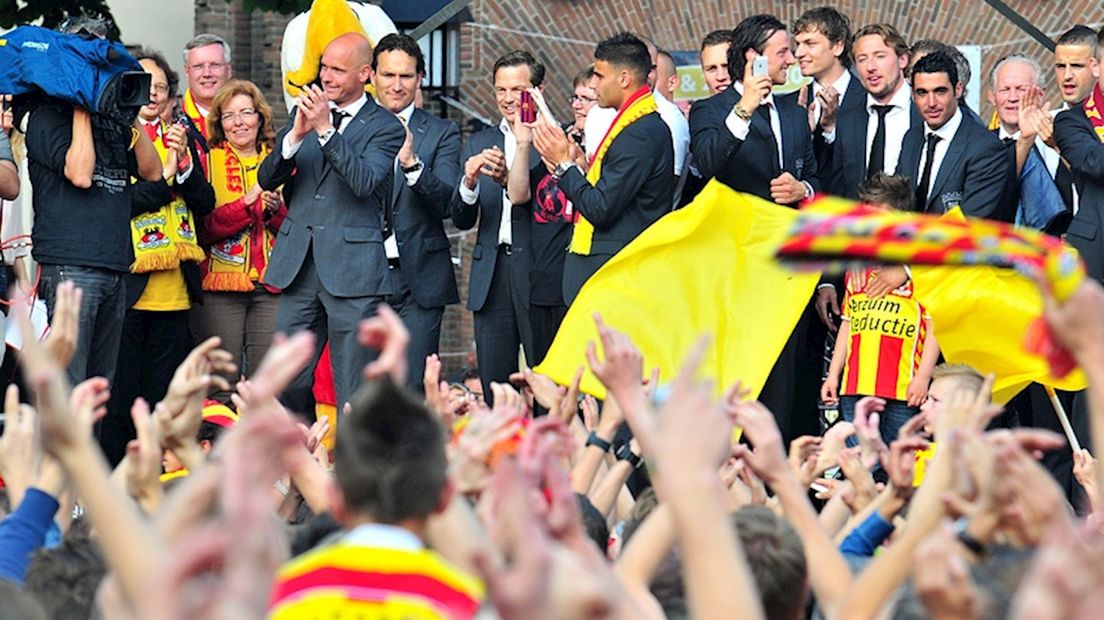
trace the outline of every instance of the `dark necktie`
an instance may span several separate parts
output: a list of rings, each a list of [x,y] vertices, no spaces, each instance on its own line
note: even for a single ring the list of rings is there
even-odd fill
[[[1015,143],[1016,139],[1010,136],[1003,138],[1002,141],[1006,147],[1009,146],[1013,145]]]
[[[873,175],[884,171],[885,163],[886,133],[885,118],[889,111],[894,107],[890,105],[875,105],[871,108],[878,114],[876,129],[871,147],[866,177],[869,180]]]
[[[351,115],[337,108],[335,108],[331,111],[332,119],[332,124],[335,130],[340,133],[343,121]]]
[[[775,136],[773,126],[770,115],[771,102],[767,102],[757,108],[756,113],[759,114],[766,123],[767,130],[767,134],[770,138],[770,142],[772,157],[771,157],[773,164],[772,169],[775,177],[780,175],[782,168],[781,162],[779,160],[779,155],[778,136]]]
[[[942,139],[937,134],[932,133],[927,136],[926,142],[925,161],[921,176],[916,188],[916,210],[919,212],[927,212],[927,207],[929,186],[931,182],[931,175],[933,167],[934,157],[936,145]]]
[[[1066,205],[1072,212],[1074,204],[1074,181],[1072,173],[1064,159],[1059,159],[1058,165],[1055,174],[1054,180],[1062,199]]]

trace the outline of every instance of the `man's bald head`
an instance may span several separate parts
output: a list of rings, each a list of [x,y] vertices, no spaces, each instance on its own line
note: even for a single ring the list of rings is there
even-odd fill
[[[351,32],[336,37],[326,47],[322,55],[320,70],[320,78],[327,97],[341,107],[351,103],[363,95],[365,85],[371,78],[372,47],[367,38],[361,33]]]

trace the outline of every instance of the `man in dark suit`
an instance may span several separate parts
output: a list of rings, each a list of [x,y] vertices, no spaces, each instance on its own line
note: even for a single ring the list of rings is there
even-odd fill
[[[505,382],[518,368],[518,346],[524,346],[527,359],[533,357],[531,341],[529,283],[532,209],[530,179],[531,169],[540,165],[538,157],[532,155],[528,145],[519,145],[518,112],[521,92],[543,85],[545,67],[526,51],[514,50],[497,59],[492,72],[497,107],[502,115],[501,123],[472,135],[462,149],[463,175],[452,200],[452,218],[458,228],[466,230],[479,225],[473,250],[467,307],[473,312],[477,358],[487,403],[493,399],[490,382]]]
[[[729,70],[734,82],[729,89],[693,107],[691,116],[692,150],[697,165],[706,178],[713,177],[738,191],[749,193],[782,205],[793,206],[812,195],[818,189],[817,168],[807,114],[792,98],[776,98],[771,93],[772,85],[786,83],[787,68],[794,63],[789,32],[777,18],[767,15],[757,15],[744,19],[733,31],[733,41],[729,51]],[[784,437],[788,440],[802,434],[815,434],[818,430],[815,416],[810,414],[795,418],[794,411],[814,412],[820,376],[821,350],[809,345],[809,327],[813,314],[811,304],[795,327],[764,385],[760,398],[774,413]],[[755,75],[753,68],[758,57],[766,58],[766,75]]]
[[[601,165],[599,178],[593,185],[574,161],[567,136],[558,128],[546,123],[537,124],[534,131],[535,144],[548,168],[559,181],[559,185],[578,213],[594,228],[588,243],[580,239],[583,229],[576,223],[564,268],[564,298],[569,306],[585,282],[607,261],[671,208],[677,178],[670,174],[674,158],[671,136],[658,112],[652,110],[635,119],[600,146],[594,165]],[[647,79],[651,62],[646,43],[629,33],[619,33],[599,43],[595,52],[595,74],[598,79],[597,92],[600,106],[619,109],[621,115],[633,105],[652,107]]]
[[[1066,240],[1079,251],[1085,263],[1089,276],[1104,283],[1104,146],[1087,114],[1083,104],[1077,104],[1058,114],[1054,124],[1054,136],[1063,158],[1071,168],[1079,198],[1078,208],[1067,230]],[[1097,85],[1093,92],[1099,93],[1101,87]]]
[[[959,205],[966,216],[1011,221],[1015,209],[1007,200],[1016,178],[1014,156],[997,137],[981,125],[966,119],[957,102],[963,88],[954,61],[945,54],[937,52],[927,55],[914,65],[912,77],[913,98],[924,119],[924,126],[911,128],[906,136],[896,173],[908,177],[916,194],[918,211],[941,214]]]
[[[794,63],[789,34],[784,24],[772,16],[758,15],[743,20],[733,32],[733,42],[729,49],[729,69],[733,82],[729,89],[693,106],[691,116],[691,148],[696,165],[705,178],[715,178],[738,191],[750,193],[783,205],[795,205],[804,198],[811,196],[818,186],[815,177],[817,169],[806,113],[790,98],[775,98],[771,93],[772,85],[785,83],[788,67]],[[753,75],[754,60],[757,56],[767,58],[767,75]]]
[[[823,185],[827,186],[827,172],[831,167],[832,145],[836,137],[838,119],[847,115],[865,113],[866,92],[850,71],[852,38],[849,18],[830,7],[819,7],[804,12],[791,26],[796,45],[795,56],[803,75],[812,78],[810,85],[798,93],[798,103],[808,110],[810,128],[813,133],[815,156],[822,172],[820,176]]]
[[[450,121],[432,116],[414,106],[414,97],[425,73],[424,56],[416,41],[407,35],[391,34],[380,40],[375,49],[373,60],[373,82],[380,105],[399,117],[406,128],[406,138],[398,154],[395,176],[389,196],[384,224],[384,243],[393,291],[385,300],[398,314],[410,331],[411,339],[407,351],[409,373],[407,387],[416,393],[422,393],[425,358],[437,352],[445,305],[460,302],[451,259],[450,246],[442,221],[447,218],[455,181],[459,174],[460,137],[458,127]]]
[[[376,353],[358,344],[357,329],[360,320],[375,313],[378,305],[393,290],[383,244],[385,205],[392,187],[393,168],[406,134],[400,121],[365,95],[364,88],[371,74],[372,48],[365,36],[350,32],[331,41],[322,54],[320,73],[321,88],[313,84],[303,92],[287,126],[278,134],[276,151],[265,160],[259,172],[259,184],[268,191],[283,185],[289,211],[275,242],[265,276],[266,284],[283,289],[275,330],[289,334],[308,329],[316,333],[319,354],[323,343],[330,341],[338,411],[360,385],[362,370]],[[310,412],[314,362],[298,375],[285,398],[294,411]]]

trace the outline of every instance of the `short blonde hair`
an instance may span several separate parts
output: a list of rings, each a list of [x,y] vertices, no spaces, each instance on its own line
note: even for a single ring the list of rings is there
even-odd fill
[[[932,381],[940,379],[950,379],[955,381],[958,386],[976,393],[980,392],[984,384],[985,378],[978,370],[966,364],[952,364],[944,363],[935,367],[932,372]]]

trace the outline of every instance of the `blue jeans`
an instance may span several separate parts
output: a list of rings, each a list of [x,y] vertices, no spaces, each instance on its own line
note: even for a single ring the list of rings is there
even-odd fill
[[[49,316],[52,321],[56,297],[57,285],[69,279],[83,291],[79,323],[80,333],[72,359],[67,370],[69,380],[73,386],[90,377],[103,377],[113,383],[119,350],[125,313],[125,293],[122,273],[93,267],[40,264],[41,275],[38,292],[47,306]]]
[[[919,412],[919,408],[907,405],[906,401],[890,399],[884,399],[886,403],[884,410],[879,412],[880,420],[879,428],[883,441],[888,445],[897,438],[900,428]],[[842,395],[840,399],[839,409],[841,414],[846,421],[853,422],[855,405],[864,396],[856,395]]]

